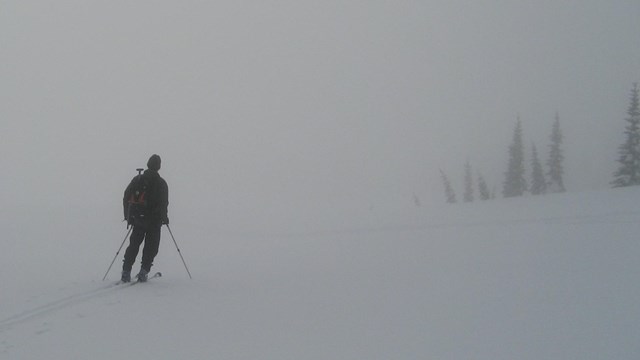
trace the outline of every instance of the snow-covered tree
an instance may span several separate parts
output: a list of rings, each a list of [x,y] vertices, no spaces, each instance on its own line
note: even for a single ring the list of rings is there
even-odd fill
[[[534,195],[538,195],[546,193],[547,188],[547,184],[545,178],[542,166],[539,160],[538,153],[534,143],[532,146],[532,154],[531,167],[532,167],[530,192]]]
[[[518,196],[522,196],[527,189],[527,184],[525,178],[524,153],[523,142],[523,134],[521,121],[518,118],[514,132],[512,143],[509,147],[509,158],[507,171],[505,175],[505,180],[503,184],[503,195],[505,198]]]
[[[442,170],[440,170],[441,176],[445,190],[445,192],[446,202],[450,204],[455,203],[456,203],[456,197],[455,192],[448,177],[446,175]]]
[[[558,193],[566,191],[563,180],[564,170],[563,165],[564,157],[562,149],[562,142],[563,138],[560,125],[559,115],[556,113],[555,119],[552,130],[549,157],[547,161],[548,170],[547,175],[548,180],[547,187],[548,192]]]
[[[417,207],[421,207],[421,201],[419,197],[414,193],[413,196],[413,201],[415,206]]]
[[[481,200],[488,200],[492,198],[492,195],[486,182],[484,178],[481,174],[478,174],[478,186],[479,196]]]
[[[463,196],[463,201],[466,202],[473,202],[474,200],[474,193],[473,184],[472,169],[471,165],[469,161],[468,160],[465,164],[465,173],[464,177],[465,189]]]
[[[615,187],[620,187],[640,185],[640,105],[638,84],[635,83],[631,92],[630,103],[627,113],[628,117],[625,119],[627,123],[625,130],[626,140],[619,148],[619,168],[614,174],[614,179],[611,184]]]

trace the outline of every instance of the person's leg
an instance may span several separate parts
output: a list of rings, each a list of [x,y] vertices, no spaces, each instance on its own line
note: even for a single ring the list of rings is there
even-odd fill
[[[153,261],[158,252],[161,234],[161,224],[153,225],[149,226],[147,230],[143,251],[142,260],[142,270],[143,268],[148,274],[153,264]]]
[[[130,243],[125,252],[123,263],[123,271],[130,272],[132,268],[139,251],[139,248],[145,238],[145,229],[141,226],[135,226],[130,237]]]

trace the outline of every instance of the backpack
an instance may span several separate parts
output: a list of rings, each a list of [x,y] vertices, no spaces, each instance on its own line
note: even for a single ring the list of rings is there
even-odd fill
[[[129,221],[131,221],[136,218],[143,218],[147,213],[148,205],[147,198],[149,194],[150,186],[148,177],[138,174],[132,181],[129,187],[129,192],[127,217]]]

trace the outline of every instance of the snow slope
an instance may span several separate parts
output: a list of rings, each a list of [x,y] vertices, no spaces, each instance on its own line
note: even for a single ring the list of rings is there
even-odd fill
[[[421,209],[411,216],[348,230],[276,235],[230,236],[201,240],[197,230],[181,228],[180,224],[171,224],[195,279],[189,280],[167,232],[163,232],[163,244],[155,267],[166,275],[149,283],[121,288],[110,287],[118,276],[119,259],[106,282],[100,280],[120,240],[113,240],[100,255],[90,254],[96,271],[72,275],[63,258],[53,262],[56,273],[22,271],[35,257],[7,239],[12,254],[2,256],[3,287],[0,311],[0,359],[444,359],[640,359],[640,229],[638,204],[640,188],[586,193],[554,195],[450,206],[437,210]]]

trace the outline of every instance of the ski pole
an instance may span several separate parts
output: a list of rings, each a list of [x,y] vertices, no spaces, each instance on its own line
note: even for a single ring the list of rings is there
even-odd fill
[[[190,278],[191,280],[192,278],[192,277],[185,261],[183,257],[171,230],[171,229],[169,226],[169,224],[166,224],[167,227],[175,245],[178,252],[181,258],[187,272]]]
[[[127,238],[133,229],[133,227],[130,227],[128,231],[123,240],[119,248],[110,265],[102,280],[103,282],[106,278],[108,273],[113,265],[123,246]]]

